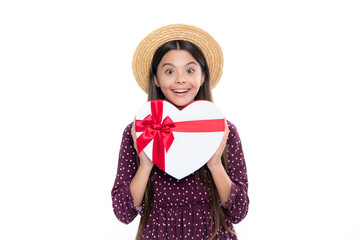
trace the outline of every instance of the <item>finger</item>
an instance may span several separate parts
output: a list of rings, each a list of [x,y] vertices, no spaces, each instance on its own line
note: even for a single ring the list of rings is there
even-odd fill
[[[135,126],[136,116],[135,116],[132,126],[131,132],[133,140],[133,144],[136,151],[137,151],[137,149],[136,138],[137,138],[136,133]]]
[[[229,130],[228,127],[227,121],[225,117],[224,119],[225,127],[225,132],[227,132]]]
[[[132,129],[136,128],[135,127],[135,125],[136,117],[135,117],[132,125]]]
[[[229,132],[229,128],[227,123],[225,129],[225,130],[228,135]]]
[[[227,138],[227,134],[228,136],[229,130],[228,125],[226,119],[225,120],[225,129],[224,134]]]

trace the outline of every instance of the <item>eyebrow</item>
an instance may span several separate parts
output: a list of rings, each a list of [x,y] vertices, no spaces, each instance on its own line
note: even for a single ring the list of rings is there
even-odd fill
[[[170,63],[164,63],[162,67],[163,69],[164,66],[169,65],[174,67],[176,66]],[[187,63],[185,66],[185,67],[191,64],[193,64],[197,65],[196,62],[192,62],[194,61]]]

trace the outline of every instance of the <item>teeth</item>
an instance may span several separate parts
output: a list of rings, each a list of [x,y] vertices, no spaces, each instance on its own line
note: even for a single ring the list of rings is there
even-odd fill
[[[174,92],[179,93],[183,93],[189,91],[187,90],[174,90]]]

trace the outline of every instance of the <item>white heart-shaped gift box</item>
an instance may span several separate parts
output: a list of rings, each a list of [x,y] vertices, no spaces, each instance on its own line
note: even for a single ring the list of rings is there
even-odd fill
[[[136,140],[138,152],[144,151],[145,153],[158,167],[177,179],[182,179],[202,167],[214,154],[219,147],[224,135],[225,127],[225,119],[219,108],[209,101],[201,100],[194,101],[181,110],[169,102],[164,100],[155,100],[145,103],[139,110],[136,116],[136,120],[135,129],[137,138]]]

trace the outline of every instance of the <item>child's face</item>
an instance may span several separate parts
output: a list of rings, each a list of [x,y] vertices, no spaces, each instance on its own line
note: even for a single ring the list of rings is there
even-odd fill
[[[162,59],[158,66],[157,72],[157,76],[154,77],[155,83],[158,87],[160,87],[165,97],[165,100],[169,101],[175,105],[180,109],[187,105],[193,101],[205,79],[205,73],[202,73],[200,64],[194,59],[190,53],[184,50],[171,50],[165,54]]]

